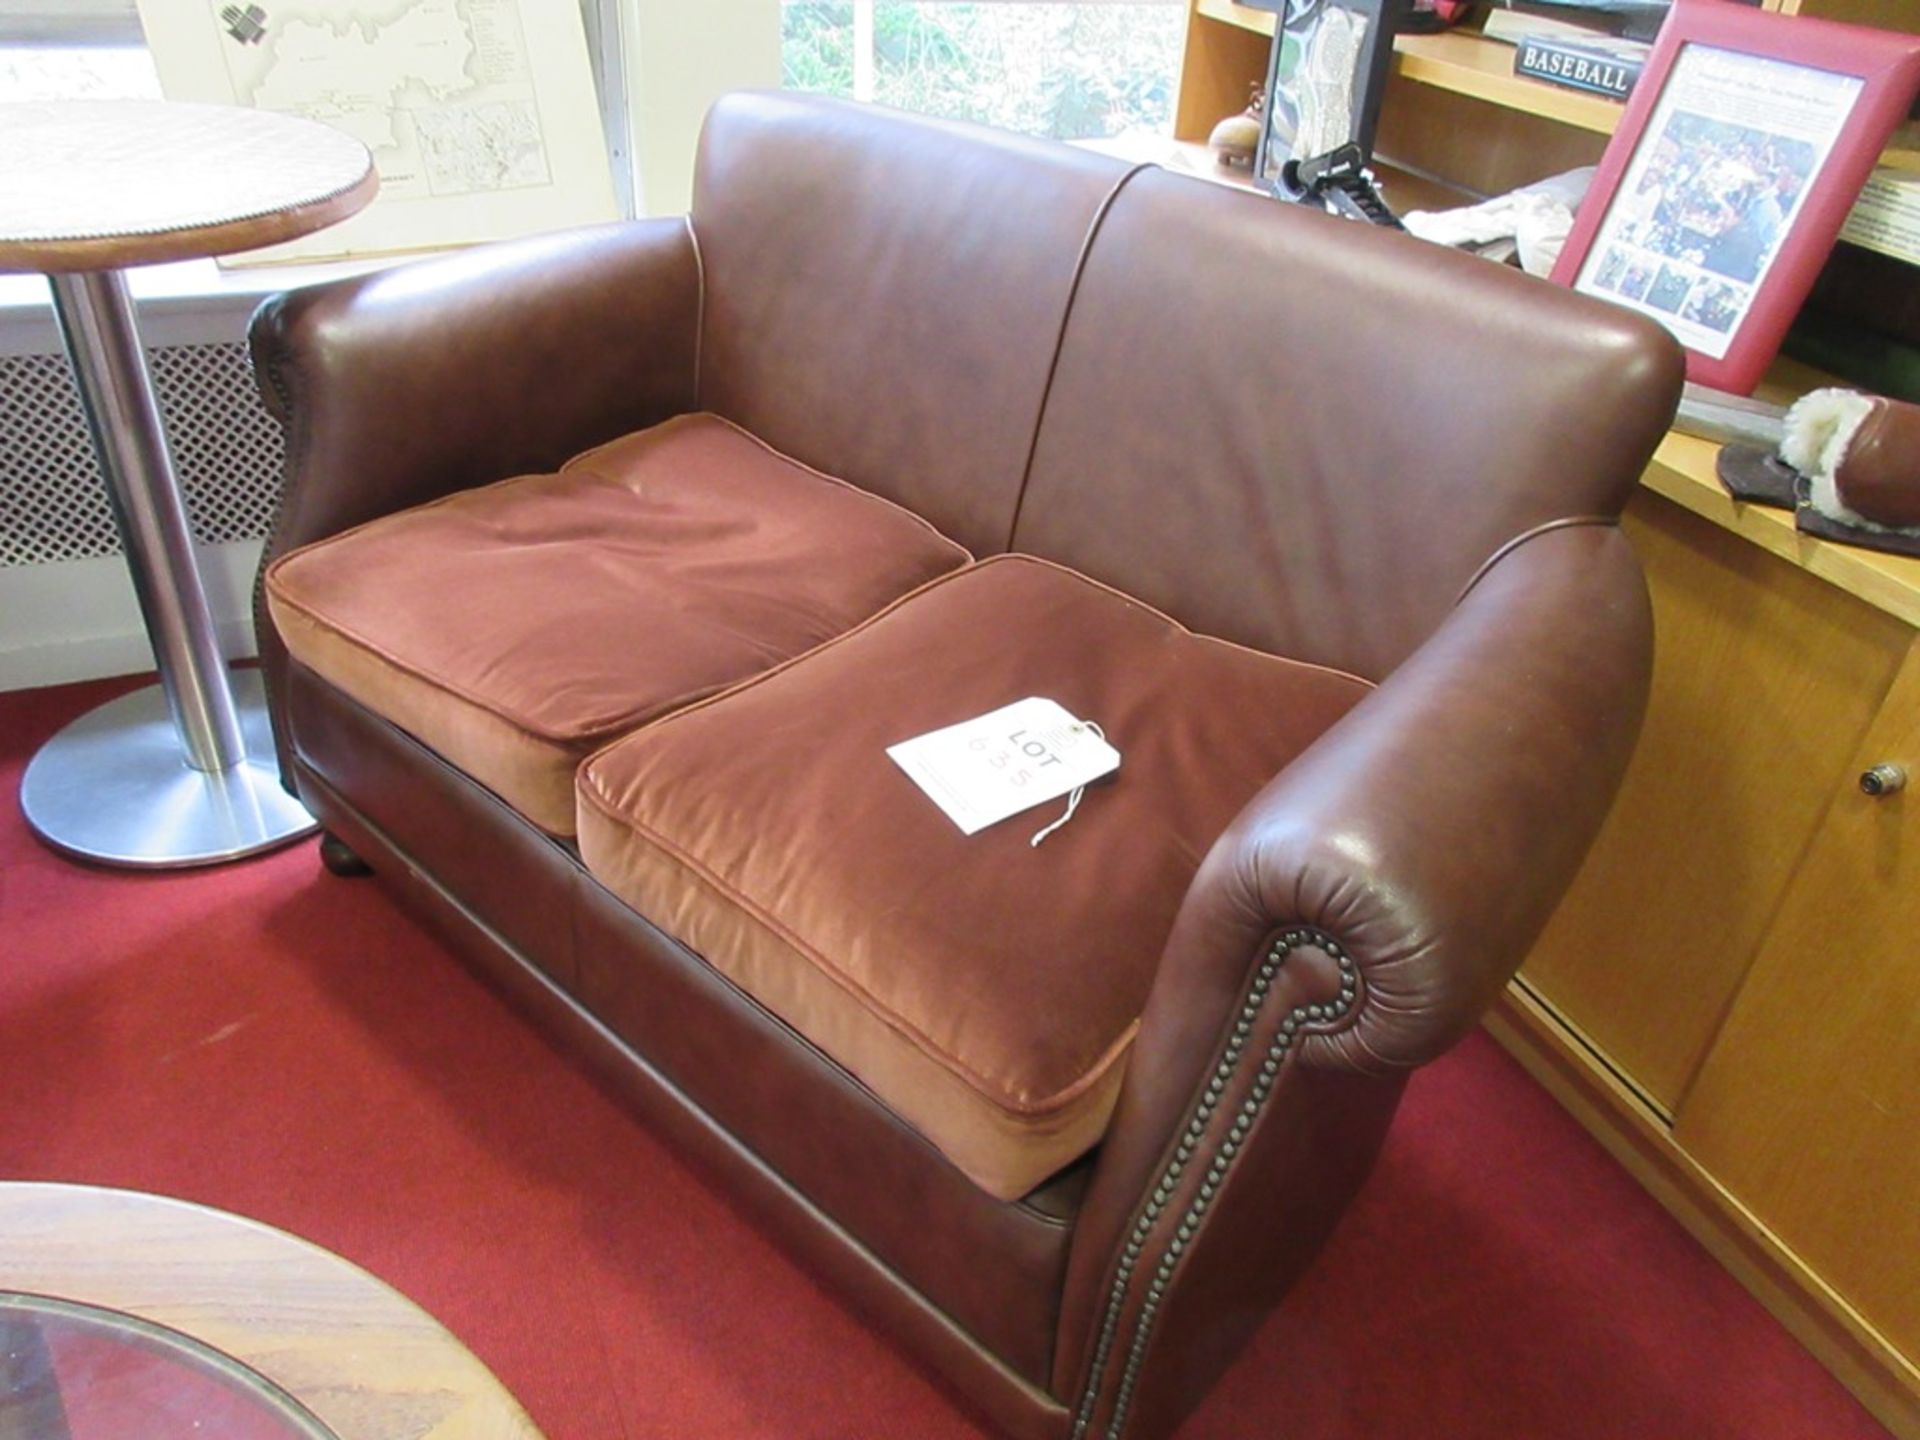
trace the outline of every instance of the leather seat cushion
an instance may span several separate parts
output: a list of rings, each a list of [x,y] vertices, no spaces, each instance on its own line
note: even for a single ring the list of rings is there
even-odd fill
[[[1192,634],[1155,610],[1053,563],[1010,554],[939,579],[827,646],[606,747],[580,768],[579,846],[588,869],[615,894],[680,939],[861,1081],[984,1189],[1007,1199],[1023,1194],[1098,1141],[1116,1098],[1131,1040],[1177,907],[1209,845],[1260,787],[1367,692],[1364,680]],[[885,754],[887,746],[1029,696],[1048,696],[1101,728],[1123,756],[1117,779],[1089,790],[1074,820],[1035,849],[1029,838],[1065,808],[1055,800],[966,838]]]
[[[651,719],[784,661],[854,626],[917,585],[967,562],[968,554],[909,511],[789,460],[718,416],[686,415],[584,453],[555,473],[517,477],[378,520],[281,557],[267,572],[270,616],[294,658],[434,749],[549,832],[568,836],[574,827],[573,772],[585,754]]]

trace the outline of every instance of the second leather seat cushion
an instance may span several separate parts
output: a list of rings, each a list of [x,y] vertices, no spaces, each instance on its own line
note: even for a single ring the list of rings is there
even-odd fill
[[[688,415],[596,448],[551,474],[519,477],[378,520],[279,558],[267,572],[271,618],[295,659],[421,740],[551,833],[573,833],[573,771],[588,752],[658,716],[784,661],[856,625],[919,584],[967,562],[966,552],[909,511],[791,461],[715,415]]]
[[[609,746],[581,767],[579,841],[587,868],[616,894],[676,936],[859,1079],[987,1191],[1013,1199],[1099,1141],[1117,1096],[1126,1057],[1167,933],[1199,861],[1244,802],[1368,690],[1354,677],[1194,635],[1152,609],[1050,562],[1005,555],[939,580],[815,652]],[[1089,790],[1073,820],[1035,849],[1029,837],[1065,809],[1059,799],[966,837],[886,756],[887,746],[1030,696],[1047,696],[1101,727],[1123,756],[1117,779]]]

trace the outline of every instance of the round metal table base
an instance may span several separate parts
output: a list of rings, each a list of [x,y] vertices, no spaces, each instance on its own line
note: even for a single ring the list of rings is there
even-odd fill
[[[226,772],[206,773],[189,767],[162,691],[157,685],[123,696],[82,716],[47,742],[28,765],[21,786],[21,805],[31,827],[50,846],[79,858],[129,868],[173,868],[212,864],[260,853],[311,834],[319,827],[305,809],[280,786],[259,672],[245,669],[230,676],[248,758]]]

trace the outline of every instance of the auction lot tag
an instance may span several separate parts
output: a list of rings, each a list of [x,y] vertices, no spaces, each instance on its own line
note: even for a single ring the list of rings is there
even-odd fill
[[[1029,697],[974,719],[930,732],[888,747],[887,753],[966,835],[1082,787],[1118,769],[1121,757],[1091,723],[1080,721],[1052,699]]]

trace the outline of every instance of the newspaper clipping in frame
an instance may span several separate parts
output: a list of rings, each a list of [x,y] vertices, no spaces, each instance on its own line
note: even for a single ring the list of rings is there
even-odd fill
[[[1863,88],[1862,78],[1692,43],[1678,54],[1657,106],[1575,280],[1575,288],[1622,303],[1663,323],[1684,345],[1716,359],[1724,357],[1768,275],[1807,192],[1840,135]]]

